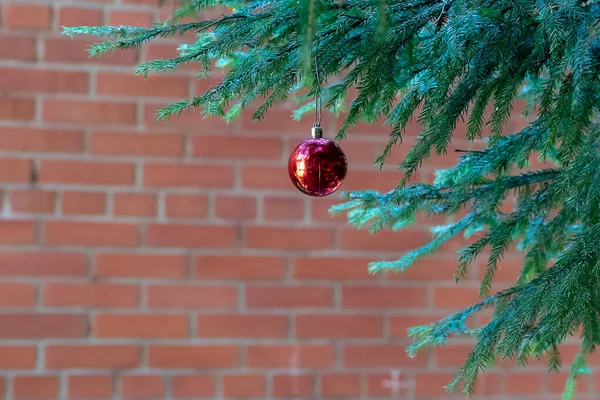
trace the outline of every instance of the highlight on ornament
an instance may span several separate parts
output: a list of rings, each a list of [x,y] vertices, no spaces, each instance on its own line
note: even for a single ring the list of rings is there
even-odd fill
[[[295,187],[302,192],[307,195],[315,197],[322,197],[330,195],[340,188],[347,174],[347,160],[341,148],[333,141],[323,137],[323,133],[321,127],[316,123],[312,129],[312,137],[301,142],[295,147],[290,156],[288,163],[288,172],[291,180]]]

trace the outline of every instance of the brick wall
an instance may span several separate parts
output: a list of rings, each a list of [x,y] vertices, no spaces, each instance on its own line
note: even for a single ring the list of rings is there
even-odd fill
[[[342,399],[389,398],[417,400],[445,398],[443,388],[470,347],[463,341],[411,360],[405,356],[406,327],[430,321],[476,300],[479,269],[470,270],[469,280],[456,286],[452,281],[456,243],[402,276],[368,276],[367,261],[395,257],[429,238],[426,220],[402,234],[383,233],[373,237],[347,226],[342,218],[331,218],[326,211],[338,198],[314,200],[302,196],[289,183],[285,164],[291,148],[309,133],[310,121],[293,122],[286,107],[271,111],[263,124],[251,124],[247,115],[232,124],[185,115],[166,124],[154,122],[153,112],[160,106],[202,91],[208,83],[194,81],[194,66],[144,80],[133,75],[133,66],[140,61],[174,55],[177,43],[166,39],[137,51],[121,52],[90,61],[84,51],[90,39],[61,37],[59,26],[114,24],[146,25],[168,14],[169,9],[158,10],[154,0],[2,1],[0,8],[0,176],[2,195],[0,230],[0,389],[6,399],[110,399],[251,398]],[[349,178],[342,189],[391,189],[400,177],[392,165],[380,172],[370,167],[385,141],[385,130],[378,126],[360,126],[343,145],[350,162]],[[490,399],[558,399],[566,375],[546,376],[542,363],[534,363],[525,374],[512,367],[498,369],[481,380],[479,394]],[[426,164],[419,178],[430,178],[435,168],[453,165],[455,153]],[[518,260],[509,258],[497,274],[501,286],[515,277]],[[418,129],[413,126],[405,143],[395,151],[392,163],[400,160]],[[397,374],[408,386],[395,395],[389,381]],[[340,121],[326,116],[326,132],[331,134]],[[592,379],[581,388],[592,397],[595,387]],[[565,359],[572,357],[575,346],[568,346]]]

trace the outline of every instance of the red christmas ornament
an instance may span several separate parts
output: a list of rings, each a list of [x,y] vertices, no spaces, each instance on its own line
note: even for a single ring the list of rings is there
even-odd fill
[[[303,141],[295,147],[290,156],[288,164],[288,170],[291,181],[300,191],[310,196],[317,197],[322,197],[327,196],[335,192],[341,185],[346,177],[347,169],[347,160],[341,148],[333,141],[322,137],[322,129],[317,125],[312,128],[312,138]]]

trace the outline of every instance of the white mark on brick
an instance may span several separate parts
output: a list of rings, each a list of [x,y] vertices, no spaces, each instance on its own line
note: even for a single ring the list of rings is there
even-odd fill
[[[385,388],[390,389],[391,393],[394,398],[399,398],[401,389],[405,390],[411,388],[412,388],[414,382],[401,380],[400,377],[401,376],[400,371],[396,370],[392,370],[391,374],[391,379],[384,380],[381,385]]]
[[[290,360],[290,365],[291,369],[290,373],[292,377],[292,393],[294,394],[295,398],[299,398],[295,396],[300,393],[299,382],[298,376],[300,372],[299,365],[299,360],[300,356],[299,351],[299,346],[295,344],[293,351],[292,356]]]

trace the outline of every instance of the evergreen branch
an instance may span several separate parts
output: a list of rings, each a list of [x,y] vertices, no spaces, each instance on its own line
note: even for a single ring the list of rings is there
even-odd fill
[[[331,211],[347,213],[349,223],[374,233],[384,229],[399,230],[415,222],[418,215],[462,216],[456,221],[434,229],[432,241],[394,260],[370,264],[371,273],[382,270],[402,271],[421,258],[436,251],[454,236],[483,232],[479,239],[461,250],[455,278],[460,279],[473,261],[489,248],[486,270],[481,280],[480,295],[488,297],[497,266],[510,244],[517,241],[524,254],[523,268],[516,285],[432,325],[413,329],[414,343],[408,350],[411,355],[424,346],[443,344],[451,334],[475,336],[476,344],[450,388],[461,382],[466,395],[472,394],[479,374],[498,358],[511,359],[524,366],[528,358],[549,354],[549,369],[556,370],[561,363],[558,345],[581,328],[584,334],[582,349],[568,376],[564,399],[572,397],[575,381],[583,369],[585,358],[600,341],[600,322],[597,314],[600,273],[597,244],[600,239],[600,126],[600,45],[599,34],[600,6],[594,2],[432,0],[261,0],[186,0],[169,21],[149,27],[78,27],[62,29],[65,36],[86,35],[103,39],[89,48],[90,55],[99,56],[109,51],[137,48],[153,40],[195,32],[194,42],[180,46],[178,57],[145,62],[137,67],[138,74],[170,71],[188,63],[198,63],[198,77],[209,76],[214,65],[225,68],[223,80],[196,97],[163,106],[155,117],[166,120],[192,110],[207,117],[215,115],[230,121],[249,105],[259,102],[250,119],[268,118],[268,110],[294,96],[301,100],[295,118],[313,110],[312,98],[322,94],[327,109],[338,113],[347,110],[336,137],[345,138],[358,123],[382,120],[389,129],[389,138],[375,164],[381,168],[414,121],[422,127],[414,145],[399,166],[405,175],[397,186],[384,195],[373,191],[347,193]],[[484,149],[463,151],[455,166],[437,173],[433,183],[408,184],[427,158],[446,153],[456,130],[470,141],[485,138]],[[513,115],[519,95],[526,100],[526,115],[536,117],[517,132],[507,132],[509,116]],[[488,307],[495,311],[490,323],[473,330],[465,326],[467,317]],[[203,9],[220,6],[231,7],[232,12],[212,20],[202,20]],[[532,157],[555,164],[551,168],[530,170]],[[503,209],[512,194],[517,201],[511,212]],[[192,17],[194,22],[177,23],[185,17]],[[318,64],[319,80],[313,73]]]
[[[565,388],[562,396],[562,400],[572,400],[575,392],[577,378],[582,374],[590,373],[586,366],[586,357],[590,349],[590,344],[585,338],[580,346],[580,350],[574,360],[571,366],[570,371],[565,384]]]
[[[62,35],[67,35],[71,37],[75,35],[89,35],[102,38],[107,37],[117,39],[91,45],[88,50],[90,57],[98,57],[110,51],[136,48],[143,45],[152,40],[158,38],[184,34],[190,31],[200,32],[211,28],[217,25],[233,19],[245,18],[245,15],[229,15],[217,20],[195,22],[193,23],[168,25],[168,24],[157,25],[148,29],[124,26],[118,27],[79,27],[71,28],[63,27]],[[176,64],[180,64],[184,61],[180,61]]]
[[[446,226],[440,227],[434,229],[435,236],[433,240],[427,244],[421,247],[409,252],[399,259],[394,261],[373,262],[369,264],[369,272],[373,274],[385,270],[390,270],[396,273],[404,272],[407,268],[418,260],[438,250],[442,245],[467,228],[474,222],[474,216],[469,214],[457,222]]]
[[[413,338],[413,343],[407,347],[407,353],[409,357],[415,357],[418,352],[428,347],[440,345],[446,342],[450,335],[473,335],[477,333],[477,330],[469,329],[466,324],[467,318],[476,313],[493,306],[498,302],[506,298],[512,297],[523,290],[525,288],[515,286],[499,292],[483,300],[432,324],[410,328],[408,331],[410,337]]]
[[[598,274],[597,262],[598,250],[595,244],[600,237],[600,225],[595,225],[575,237],[568,248],[559,258],[552,268],[544,272],[527,284],[513,287],[501,292],[436,323],[410,331],[417,334],[415,342],[409,349],[409,355],[424,346],[442,344],[450,334],[464,334],[475,333],[477,342],[458,375],[464,383],[464,392],[468,395],[472,394],[476,383],[478,374],[493,363],[496,355],[500,354],[504,358],[518,358],[522,361],[528,355],[540,356],[544,351],[552,351],[557,341],[561,341],[583,323],[588,345],[591,337],[597,337],[599,332],[597,312],[586,314],[590,308],[583,305],[588,301],[595,306],[598,303],[587,299],[597,299],[596,283],[591,284],[591,274]],[[490,305],[497,305],[492,320],[484,327],[477,331],[468,330],[464,322],[468,316]],[[591,351],[584,343],[584,353]]]

